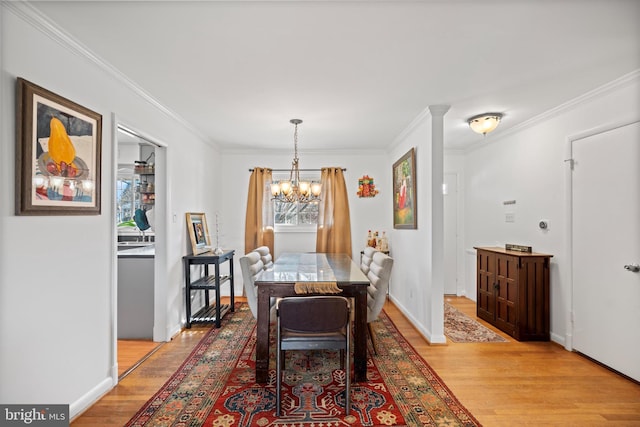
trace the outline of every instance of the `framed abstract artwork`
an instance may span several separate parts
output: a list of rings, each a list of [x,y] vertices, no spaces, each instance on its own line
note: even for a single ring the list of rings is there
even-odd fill
[[[186,216],[187,226],[191,242],[193,255],[196,255],[207,252],[211,250],[211,244],[208,227],[205,214],[203,213],[187,213]]]
[[[399,229],[417,229],[416,167],[415,150],[416,149],[412,148],[397,161],[393,165],[392,175],[393,179],[393,220],[394,228]]]
[[[102,116],[97,113],[21,78],[17,78],[16,158],[16,215],[98,215],[101,211],[101,162]]]

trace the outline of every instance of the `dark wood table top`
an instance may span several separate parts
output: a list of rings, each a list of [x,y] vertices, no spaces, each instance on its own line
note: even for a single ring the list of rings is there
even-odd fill
[[[367,347],[366,343],[367,331],[367,288],[370,284],[367,278],[347,254],[314,253],[284,253],[279,255],[273,266],[261,273],[255,280],[258,302],[256,352],[256,381],[260,383],[266,383],[268,379],[269,362],[270,308],[270,298],[277,297],[299,296],[295,291],[295,283],[334,282],[342,290],[340,295],[354,299],[354,333],[353,337],[354,347],[354,376],[356,382],[366,381],[367,365]]]

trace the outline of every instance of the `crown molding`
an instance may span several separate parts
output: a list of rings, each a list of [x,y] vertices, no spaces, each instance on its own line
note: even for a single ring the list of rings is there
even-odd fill
[[[466,151],[463,149],[447,149],[445,146],[444,150],[444,154],[447,155],[464,155]]]
[[[640,68],[633,71],[568,101],[503,131],[498,131],[498,134],[492,133],[492,139],[481,145],[474,145],[464,150],[465,153],[469,153],[487,146],[533,126],[556,117],[560,114],[570,111],[578,107],[595,98],[597,98],[612,92],[634,82],[640,78]]]
[[[388,148],[386,152],[390,152],[398,146],[427,118],[431,115],[431,114],[428,106],[412,120],[407,127],[404,128],[392,142]]]
[[[218,144],[210,139],[197,128],[181,116],[161,103],[140,86],[111,64],[102,58],[57,25],[27,0],[18,0],[14,1],[2,1],[0,6],[7,9],[45,35],[73,53],[92,62],[105,72],[123,84],[155,108],[181,125],[196,136],[216,149],[220,148]]]

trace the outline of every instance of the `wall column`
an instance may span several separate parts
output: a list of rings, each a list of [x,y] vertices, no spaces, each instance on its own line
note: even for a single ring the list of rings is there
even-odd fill
[[[431,151],[431,193],[432,201],[431,226],[432,266],[431,324],[434,339],[441,336],[446,343],[444,336],[444,211],[444,201],[442,191],[442,186],[444,178],[444,116],[451,106],[445,105],[434,105],[429,107],[432,120]]]

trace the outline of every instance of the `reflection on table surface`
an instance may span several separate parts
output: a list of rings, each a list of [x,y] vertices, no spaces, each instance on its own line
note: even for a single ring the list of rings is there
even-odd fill
[[[333,281],[340,282],[368,281],[356,264],[352,261],[350,257],[344,254],[320,253],[283,253],[277,258],[272,267],[264,271],[260,276],[256,278],[256,282],[286,282],[290,283],[299,282],[329,282]]]

